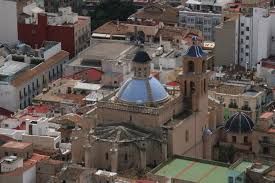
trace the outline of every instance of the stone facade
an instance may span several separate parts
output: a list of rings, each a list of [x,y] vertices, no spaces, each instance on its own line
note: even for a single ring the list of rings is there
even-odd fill
[[[201,158],[205,157],[211,159],[212,154],[211,150],[212,142],[211,130],[209,130],[209,117],[211,120],[211,126],[215,129],[216,120],[220,119],[213,107],[211,119],[208,110],[208,97],[207,93],[208,89],[208,75],[206,71],[206,54],[199,55],[195,55],[190,54],[183,57],[183,70],[177,79],[181,89],[180,91],[170,91],[171,94],[165,100],[155,101],[156,95],[154,88],[155,86],[150,85],[149,64],[148,60],[144,61],[141,60],[133,61],[136,72],[132,82],[148,82],[147,86],[147,90],[143,91],[152,101],[141,105],[140,102],[134,103],[120,100],[120,95],[113,95],[104,100],[98,102],[96,112],[97,118],[96,127],[91,130],[89,134],[89,143],[85,145],[85,166],[91,168],[99,168],[118,172],[133,168],[137,170],[144,170],[147,166],[153,167],[175,154]],[[190,47],[190,50],[200,48],[195,41],[194,45]],[[122,94],[127,86],[122,86],[118,93]]]

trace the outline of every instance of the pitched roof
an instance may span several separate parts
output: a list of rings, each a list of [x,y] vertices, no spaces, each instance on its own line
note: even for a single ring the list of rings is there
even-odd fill
[[[111,126],[100,126],[96,127],[92,135],[93,136],[97,139],[100,140],[108,141],[113,142],[118,142],[122,143],[125,142],[129,142],[141,140],[148,138],[151,135],[145,132],[138,131],[135,129],[130,128],[122,125],[113,125],[115,126],[109,125]]]
[[[69,53],[65,51],[61,50],[60,52],[49,58],[49,59],[35,67],[27,71],[20,74],[13,80],[12,81],[12,85],[15,86],[19,86],[30,80],[35,77],[35,76],[40,74],[44,72],[50,68],[51,66],[55,65],[60,62],[65,61],[63,60],[69,56]]]
[[[0,107],[0,116],[4,116],[9,117],[14,114],[14,113],[4,108]]]
[[[142,19],[151,19],[165,23],[171,24],[170,23],[176,24],[178,21],[178,10],[175,8],[167,4],[153,3],[144,8],[133,15],[134,17]]]

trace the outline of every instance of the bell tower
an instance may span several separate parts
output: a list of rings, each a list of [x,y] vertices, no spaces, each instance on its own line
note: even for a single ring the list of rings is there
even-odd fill
[[[188,49],[186,53],[184,54],[183,59],[183,69],[181,74],[179,75],[178,80],[181,86],[181,89],[184,100],[189,102],[187,102],[189,106],[184,106],[193,112],[203,111],[208,110],[208,83],[207,85],[208,77],[206,71],[207,66],[206,65],[206,60],[207,54],[203,51],[201,46],[199,42],[195,36],[192,38],[193,44]]]

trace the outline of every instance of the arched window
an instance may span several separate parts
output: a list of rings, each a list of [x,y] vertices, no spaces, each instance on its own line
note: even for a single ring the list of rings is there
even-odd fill
[[[192,80],[190,83],[190,91],[192,95],[195,91],[195,84]]]
[[[189,131],[187,129],[185,132],[185,142],[188,142],[189,140]]]
[[[204,79],[204,91],[206,94],[206,87],[207,89],[206,84],[206,79]]]
[[[202,71],[203,73],[206,72],[206,62],[204,60],[202,63]]]
[[[186,97],[187,93],[187,83],[188,82],[184,81],[184,94]]]
[[[189,61],[188,64],[188,72],[194,72],[195,68],[194,67],[194,62],[193,61]]]

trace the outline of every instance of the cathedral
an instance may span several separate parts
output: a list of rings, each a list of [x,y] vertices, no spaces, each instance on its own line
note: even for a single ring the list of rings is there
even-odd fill
[[[212,133],[209,129],[208,94],[208,74],[206,70],[206,54],[202,49],[196,38],[193,38],[193,44],[182,57],[182,72],[178,75],[177,82],[180,86],[178,90],[167,89],[154,77],[150,75],[150,57],[145,51],[138,51],[132,61],[132,68],[134,72],[134,76],[128,80],[112,95],[98,102],[96,111],[97,119],[96,126],[89,132],[88,139],[88,144],[85,145],[85,167],[102,169],[117,172],[133,168],[139,170],[155,166],[173,155],[182,155],[199,158],[211,159],[211,137]]]

